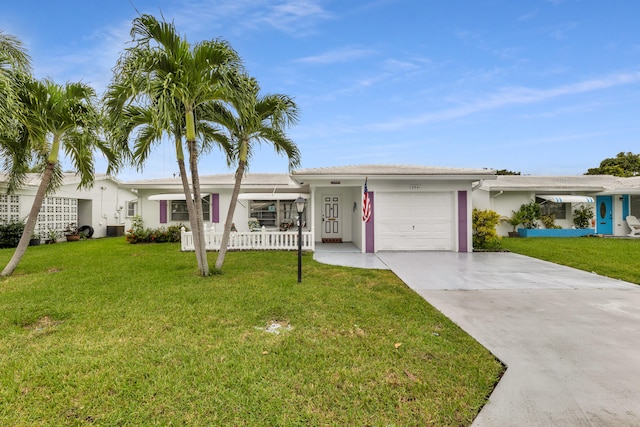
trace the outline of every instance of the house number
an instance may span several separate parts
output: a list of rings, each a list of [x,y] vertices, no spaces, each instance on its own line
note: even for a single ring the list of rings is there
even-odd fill
[[[410,190],[416,191],[414,190],[419,190],[421,189],[421,185],[419,184],[411,184],[410,186]]]

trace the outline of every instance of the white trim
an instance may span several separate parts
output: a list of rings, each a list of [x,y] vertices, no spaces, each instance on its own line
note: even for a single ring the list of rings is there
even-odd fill
[[[294,200],[299,197],[303,197],[305,199],[309,199],[309,194],[303,193],[242,193],[238,195],[238,200]]]
[[[148,197],[148,200],[160,201],[161,200],[169,200],[173,201],[178,200],[186,200],[186,196],[182,193],[171,193],[169,194],[160,194],[152,195]],[[207,193],[202,195],[202,199],[203,198],[209,195],[209,193]]]

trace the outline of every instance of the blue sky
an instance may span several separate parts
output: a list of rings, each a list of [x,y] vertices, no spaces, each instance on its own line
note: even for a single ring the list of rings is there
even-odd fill
[[[258,79],[264,92],[286,94],[294,97],[302,112],[299,124],[288,132],[302,151],[302,168],[373,163],[507,169],[529,174],[577,175],[622,151],[638,152],[640,127],[640,2],[624,0],[599,1],[595,0],[239,0],[111,0],[107,2],[34,0],[0,1],[0,29],[23,40],[32,57],[35,75],[63,82],[80,80],[93,85],[100,95],[110,80],[113,64],[127,44],[132,20],[139,11],[174,21],[179,32],[193,42],[214,38],[227,39],[243,58],[248,71]],[[142,174],[127,169],[118,176],[122,180],[171,176],[177,169],[170,144],[159,146]],[[250,172],[287,172],[287,162],[266,146],[253,157]],[[219,151],[201,159],[200,170],[203,174],[229,172]]]

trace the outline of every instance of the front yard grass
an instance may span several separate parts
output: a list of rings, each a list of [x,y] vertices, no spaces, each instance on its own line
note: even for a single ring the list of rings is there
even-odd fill
[[[22,426],[45,425],[231,425],[235,426],[276,425],[469,425],[488,397],[504,368],[491,354],[402,283],[392,272],[321,265],[305,253],[302,284],[297,283],[297,254],[293,252],[234,252],[227,255],[223,274],[205,278],[197,277],[194,253],[179,253],[179,244],[129,245],[119,238],[30,247],[15,275],[0,282],[0,425]],[[0,250],[0,263],[7,263],[13,250]]]
[[[501,238],[501,246],[510,251],[568,266],[609,277],[623,280],[633,283],[640,284],[640,239],[606,238],[581,237],[575,238],[537,238]]]

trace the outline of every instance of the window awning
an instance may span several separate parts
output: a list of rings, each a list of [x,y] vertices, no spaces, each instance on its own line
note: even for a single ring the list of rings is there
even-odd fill
[[[246,193],[242,193],[237,196],[241,200],[294,200],[302,196],[305,200],[309,198],[309,193]]]
[[[167,194],[160,194],[152,195],[148,197],[148,200],[153,200],[157,201],[164,200],[186,200],[186,198],[185,194],[181,193],[171,193]],[[201,196],[203,197],[203,198],[209,195],[208,193]]]
[[[536,197],[552,202],[559,203],[593,203],[594,201],[593,197],[578,195],[536,195]]]

